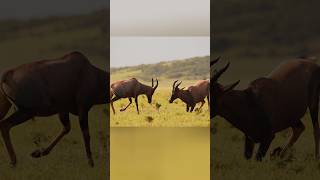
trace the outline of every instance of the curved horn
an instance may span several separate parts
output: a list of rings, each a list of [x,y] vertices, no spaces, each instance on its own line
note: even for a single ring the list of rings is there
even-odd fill
[[[215,73],[211,79],[212,83],[213,82],[217,81],[222,74],[227,70],[230,64],[230,62],[228,62],[226,66]]]
[[[152,77],[152,88],[154,85],[154,81]]]
[[[154,91],[157,89],[158,85],[158,79],[156,77],[156,84],[153,89],[154,89]]]
[[[182,81],[179,81],[181,82],[177,84],[176,87],[177,88],[181,85]]]
[[[175,81],[174,82],[172,87],[173,87],[174,90],[175,88],[175,84],[179,81],[177,80]]]
[[[236,81],[236,82],[231,84],[224,87],[223,86],[224,92],[227,92],[231,90],[240,83],[240,80]]]
[[[210,62],[210,67],[214,64],[218,62],[220,60],[221,56],[220,56],[214,60]]]

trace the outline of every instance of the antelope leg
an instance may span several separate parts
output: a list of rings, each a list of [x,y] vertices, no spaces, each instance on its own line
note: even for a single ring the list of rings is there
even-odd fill
[[[272,141],[274,137],[274,135],[271,135],[271,136],[267,138],[260,143],[258,151],[256,155],[256,160],[258,161],[262,161],[262,158],[266,155],[266,151],[267,152]]]
[[[94,162],[93,162],[91,150],[90,145],[90,139],[88,123],[88,111],[84,111],[80,113],[79,120],[80,126],[82,133],[85,145],[86,152],[88,161],[88,164],[92,167],[94,166]]]
[[[319,140],[320,132],[318,119],[319,103],[319,99],[318,94],[320,93],[316,93],[312,98],[311,102],[309,106],[309,108],[311,116],[313,127],[314,138],[315,144],[315,156],[318,160],[319,158]],[[319,90],[316,91],[319,92]]]
[[[193,111],[195,107],[195,105],[192,105],[191,108],[190,112],[194,112]]]
[[[135,102],[138,115],[139,113],[138,100],[138,95],[135,99]]]
[[[112,98],[110,102],[113,112],[114,115],[115,113],[115,111],[113,103],[114,102],[122,98],[116,96]]]
[[[125,111],[132,103],[132,98],[128,98],[129,100],[129,104],[124,108],[120,109],[120,111]]]
[[[284,147],[285,148],[282,148],[280,153],[280,157],[283,158],[287,150],[293,146],[294,144],[298,139],[302,133],[305,129],[305,127],[301,121],[298,122],[298,123],[293,126],[292,127],[292,134],[288,142]]]
[[[113,103],[114,102],[110,102],[113,113],[114,115],[115,113],[115,109]]]
[[[11,128],[28,120],[32,118],[34,114],[18,110],[17,111],[7,118],[1,121],[0,122],[0,128],[3,139],[9,155],[10,157],[12,167],[13,166],[15,166],[16,162],[16,156],[11,140],[10,136],[10,132]]]
[[[113,91],[110,91],[110,99],[111,97],[110,103],[113,113],[114,115],[115,113],[115,109],[113,103],[112,98],[114,95]]]
[[[61,113],[60,112],[59,117],[61,124],[62,122],[63,128],[61,132],[51,143],[48,147],[42,150],[36,150],[32,153],[31,154],[32,157],[37,158],[43,156],[48,155],[55,146],[64,136],[70,132],[70,123],[69,114],[67,113]]]
[[[201,100],[201,106],[200,104],[199,110],[202,108],[205,103],[204,99],[202,102]]]
[[[245,136],[245,152],[244,154],[246,159],[250,159],[252,157],[254,146],[254,142],[247,136]]]

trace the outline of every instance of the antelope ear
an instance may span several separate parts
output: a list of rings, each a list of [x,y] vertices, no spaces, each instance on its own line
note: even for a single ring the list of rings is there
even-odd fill
[[[184,90],[186,88],[184,87],[179,90]]]
[[[232,84],[225,86],[224,85],[223,92],[224,93],[225,93],[235,88],[240,82],[240,80],[238,80],[238,81]]]

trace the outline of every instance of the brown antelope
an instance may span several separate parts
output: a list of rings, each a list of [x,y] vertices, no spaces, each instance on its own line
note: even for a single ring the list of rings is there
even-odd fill
[[[310,112],[313,126],[315,146],[315,157],[319,159],[319,133],[318,110],[320,83],[320,69],[318,65],[310,60],[306,59],[298,59],[290,61],[284,62],[273,71],[266,77],[259,78],[250,83],[249,87],[243,90],[232,90],[239,82],[239,81],[227,86],[222,86],[218,81],[219,77],[225,72],[229,65],[218,71],[211,77],[212,104],[211,113],[212,117],[220,115],[245,134],[245,156],[247,159],[251,158],[253,153],[254,143],[260,143],[256,158],[258,160],[262,160],[277,132],[281,131],[287,128],[292,128],[292,135],[286,145],[282,148],[278,147],[271,154],[278,154],[283,157],[288,148],[292,147],[299,137],[305,128],[301,120],[308,107]]]
[[[1,100],[1,120],[5,116],[13,103],[17,107],[17,111],[5,119],[0,121],[0,129],[13,166],[16,164],[16,155],[11,142],[10,133],[11,128],[28,120],[36,116],[50,116],[55,114],[59,114],[59,119],[63,127],[61,133],[52,141],[48,147],[40,150],[36,150],[30,155],[35,158],[48,155],[55,146],[70,130],[70,126],[69,113],[79,116],[79,122],[83,136],[87,156],[89,165],[93,167],[94,163],[92,157],[90,145],[90,139],[88,125],[88,112],[94,104],[105,104],[109,100],[107,86],[109,83],[109,73],[93,66],[84,55],[78,52],[72,52],[60,58],[51,60],[44,60],[22,65],[11,69],[3,73],[0,86],[1,90],[0,98]]]
[[[114,102],[122,98],[128,98],[129,100],[129,104],[124,108],[120,109],[120,111],[125,111],[132,103],[132,98],[136,99],[135,100],[136,108],[138,115],[139,113],[138,100],[138,96],[143,94],[147,96],[148,102],[150,104],[151,104],[153,95],[158,86],[158,81],[156,78],[156,85],[154,85],[154,81],[152,77],[152,86],[145,85],[141,83],[135,78],[132,78],[128,80],[123,80],[117,81],[111,84],[110,95],[111,101],[110,101],[113,112],[115,115],[115,110],[113,105],[113,101]]]
[[[171,98],[170,96],[169,103],[173,103],[175,99],[179,98],[180,99],[186,104],[186,112],[193,112],[194,109],[197,103],[201,103],[199,110],[202,108],[205,102],[205,98],[207,97],[208,105],[210,109],[209,91],[210,85],[210,84],[209,80],[202,80],[198,81],[195,85],[191,86],[189,86],[185,91],[183,86],[180,90],[179,86],[181,85],[182,81],[181,81],[177,84],[175,84],[179,81],[177,79],[173,84]]]

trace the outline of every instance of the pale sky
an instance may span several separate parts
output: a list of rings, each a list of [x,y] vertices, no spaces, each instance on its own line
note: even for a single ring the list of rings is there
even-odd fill
[[[111,0],[111,15],[110,19],[111,31],[111,36],[210,36],[210,0]]]
[[[111,56],[111,61],[110,63],[111,67],[115,67],[130,66],[144,64],[151,64],[156,63],[162,61],[179,60],[199,56],[206,56],[210,55],[210,37],[202,37],[197,36],[193,37],[111,37],[111,44],[110,48]]]

